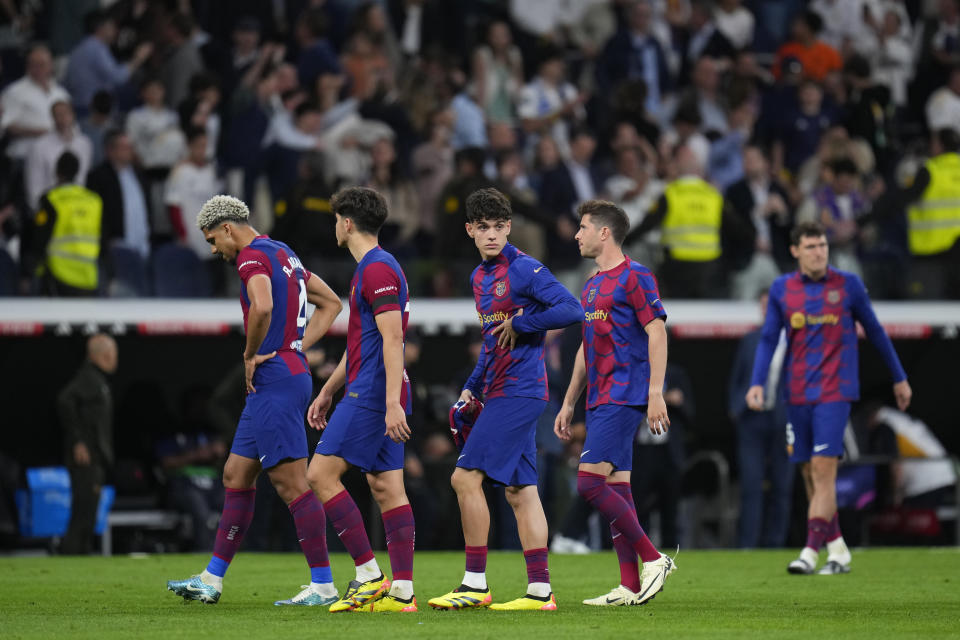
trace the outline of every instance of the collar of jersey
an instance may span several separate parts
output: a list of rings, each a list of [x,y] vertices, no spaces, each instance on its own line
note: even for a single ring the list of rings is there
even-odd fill
[[[804,282],[811,283],[825,283],[835,275],[836,271],[832,267],[828,265],[827,269],[822,279],[816,280],[813,279],[799,270],[796,272],[800,275],[800,279]]]
[[[485,266],[492,266],[502,261],[511,262],[519,253],[518,249],[508,242],[497,256],[488,260],[484,260],[482,264]]]

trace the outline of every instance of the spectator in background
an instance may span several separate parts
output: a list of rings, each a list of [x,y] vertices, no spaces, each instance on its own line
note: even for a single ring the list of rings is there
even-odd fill
[[[219,257],[213,256],[202,231],[192,222],[205,202],[220,192],[220,184],[214,164],[208,160],[206,149],[208,144],[206,132],[200,128],[192,128],[187,133],[187,155],[172,171],[166,183],[165,202],[175,236],[179,242],[193,250],[196,255],[209,266],[215,291],[222,291],[224,284],[222,270],[215,268],[223,263]]]
[[[217,42],[213,41],[208,45],[211,61],[210,65],[212,69],[221,80],[225,103],[229,102],[234,92],[247,78],[248,73],[264,58],[263,51],[260,45],[261,33],[261,26],[256,17],[244,16],[237,20],[231,32],[231,46],[217,49]],[[273,46],[266,47],[273,51]]]
[[[772,359],[765,386],[765,403],[762,411],[750,411],[745,403],[746,392],[750,385],[755,355],[761,336],[761,328],[755,328],[743,337],[738,346],[728,381],[728,408],[730,417],[737,427],[737,460],[740,471],[740,514],[737,546],[741,548],[779,548],[785,544],[789,520],[791,491],[793,471],[788,459],[786,430],[787,420],[784,398],[784,378],[782,374],[786,351],[786,339],[782,333]],[[765,289],[759,296],[761,315],[766,316],[768,295]]]
[[[626,147],[617,150],[616,174],[607,179],[603,189],[608,198],[623,209],[627,215],[630,229],[636,228],[640,224],[662,194],[665,186],[656,176],[655,167],[651,167],[638,147]],[[644,240],[636,242],[627,247],[627,252],[631,258],[652,268],[660,261],[656,247],[659,243],[659,233],[651,233]]]
[[[51,107],[58,102],[69,102],[71,98],[68,92],[55,81],[53,74],[53,64],[50,51],[46,46],[37,44],[30,47],[26,54],[26,75],[9,85],[0,96],[0,127],[8,138],[7,154],[12,158],[21,160],[25,158],[33,141],[52,130],[54,126]]]
[[[112,95],[120,86],[129,80],[131,76],[153,53],[153,45],[149,42],[143,42],[138,45],[131,60],[125,65],[115,59],[111,50],[117,36],[117,26],[115,20],[104,10],[96,10],[86,16],[84,22],[87,35],[71,52],[64,80],[65,87],[72,96],[74,108],[82,116],[86,115],[93,98],[98,91],[106,91]]]
[[[483,109],[488,122],[511,124],[515,122],[515,102],[519,93],[524,84],[522,55],[518,47],[513,44],[509,25],[501,20],[495,20],[487,26],[485,43],[475,48],[472,59],[472,93],[478,105]]]
[[[631,0],[626,7],[626,25],[615,34],[606,45],[597,64],[597,84],[600,95],[610,95],[623,80],[642,80],[647,88],[646,109],[655,117],[660,117],[660,100],[672,86],[672,80],[663,46],[653,34],[653,8],[649,0]]]
[[[755,117],[754,104],[748,100],[730,108],[728,115],[729,130],[721,137],[713,141],[710,148],[708,168],[708,175],[711,182],[722,191],[742,178],[744,174],[744,168],[742,162],[742,155],[745,146],[752,136]]]
[[[393,75],[399,72],[403,61],[398,41],[386,12],[381,2],[368,0],[355,9],[352,28],[350,30],[354,35],[363,34],[377,55],[383,57],[386,63],[385,68],[388,74]]]
[[[700,130],[711,138],[715,138],[726,133],[728,129],[728,123],[724,105],[719,93],[720,79],[717,61],[709,57],[703,57],[693,63],[691,74],[692,86],[665,103],[663,110],[664,121],[668,123],[678,109],[678,105],[688,102],[696,104],[700,112]]]
[[[221,128],[221,119],[218,111],[221,95],[218,79],[207,73],[203,72],[197,74],[190,79],[189,90],[189,97],[180,104],[178,108],[181,129],[185,131],[196,127],[204,129],[207,135],[207,158],[212,160],[218,147]]]
[[[83,183],[91,166],[92,152],[92,143],[80,130],[76,123],[73,109],[69,102],[61,101],[53,104],[50,111],[54,124],[54,129],[36,139],[27,157],[24,171],[27,202],[31,208],[37,208],[41,194],[58,183],[55,168],[59,157],[66,151],[70,151],[79,162],[78,173],[70,179]]]
[[[910,37],[910,24],[902,5],[886,5],[882,10],[878,20],[870,14],[869,28],[854,44],[855,49],[867,59],[873,70],[873,79],[876,84],[887,87],[891,93],[891,98],[895,106],[901,109],[906,107],[908,101],[907,86],[913,75],[914,61],[914,51]]]
[[[690,0],[690,14],[688,20],[678,29],[674,29],[675,37],[679,36],[674,44],[681,53],[681,64],[680,79],[684,82],[690,77],[696,64],[704,58],[710,58],[715,61],[722,60],[726,63],[732,62],[736,48],[717,26],[714,17],[712,1],[704,0]]]
[[[810,79],[805,79],[799,87],[796,106],[784,117],[780,132],[773,149],[773,161],[775,173],[779,173],[784,169],[796,174],[804,162],[816,153],[822,136],[835,122],[836,118],[832,111],[824,106],[823,90],[818,83]]]
[[[918,26],[918,32],[915,42],[919,43],[916,70],[910,90],[911,104],[919,113],[932,92],[944,84],[952,67],[960,64],[960,0],[938,0],[936,13],[923,20]]]
[[[867,4],[868,0],[813,0],[808,8],[819,15],[823,24],[822,37],[824,42],[846,56],[868,32],[868,26],[865,19],[865,9],[869,11]]]
[[[779,78],[783,71],[782,64],[788,58],[794,58],[802,64],[804,76],[821,83],[831,71],[839,71],[842,67],[843,61],[837,50],[817,37],[823,27],[823,20],[817,13],[807,10],[794,19],[791,29],[791,41],[784,44],[778,49],[773,71],[775,76]]]
[[[870,62],[863,56],[856,54],[848,58],[844,69],[848,90],[848,94],[843,116],[844,127],[852,138],[857,138],[866,142],[870,147],[875,157],[879,174],[886,176],[891,174],[900,155],[896,138],[896,131],[894,122],[895,110],[889,87],[876,83],[871,72]]]
[[[740,50],[746,49],[752,45],[754,37],[755,19],[750,10],[742,6],[742,0],[718,0],[714,13],[714,20],[718,31],[725,36],[735,49]]]
[[[560,49],[551,49],[544,52],[538,67],[538,74],[521,90],[518,111],[523,129],[527,134],[528,149],[532,149],[540,135],[550,135],[559,147],[561,155],[565,157],[570,153],[570,129],[572,125],[584,119],[586,115],[583,106],[586,97],[578,93],[576,88],[565,79],[566,69]]]
[[[769,163],[761,147],[748,144],[743,153],[744,178],[729,187],[725,194],[725,199],[733,212],[747,227],[743,245],[728,246],[729,264],[734,273],[731,283],[733,297],[742,300],[755,300],[761,291],[766,290],[781,273],[781,265],[788,265],[791,259],[789,252],[789,232],[793,222],[788,203],[790,199],[785,188],[771,174]]]
[[[452,125],[452,112],[448,109],[439,109],[431,115],[426,140],[414,150],[412,158],[413,176],[422,210],[421,221],[423,231],[432,235],[436,227],[436,214],[439,198],[444,186],[452,178],[454,151],[451,143]]]
[[[99,91],[94,96],[87,116],[81,120],[79,124],[81,132],[90,140],[92,147],[91,167],[99,165],[105,159],[104,140],[107,132],[117,127],[113,112],[113,97],[107,91]]]
[[[193,77],[205,69],[196,44],[191,37],[194,27],[192,19],[185,14],[174,14],[166,19],[161,29],[164,45],[161,64],[158,75],[164,86],[167,105],[176,109],[190,95],[190,83]]]
[[[466,89],[463,74],[458,71],[451,71],[450,76],[450,90],[453,96],[449,106],[454,114],[452,141],[453,149],[457,151],[474,147],[485,148],[488,143],[485,118],[483,110],[474,100]]]
[[[347,76],[349,93],[352,98],[362,101],[370,97],[381,83],[393,74],[389,59],[384,51],[373,43],[369,35],[364,31],[359,31],[354,33],[346,43],[344,53],[341,58],[344,72]]]
[[[113,396],[110,383],[118,365],[118,350],[114,339],[104,334],[96,334],[87,340],[85,362],[58,396],[57,405],[60,421],[64,434],[65,455],[71,478],[71,518],[69,527],[59,549],[63,554],[89,554],[93,549],[94,528],[97,508],[101,488],[114,461],[113,415]]]
[[[304,10],[297,20],[294,32],[300,51],[297,61],[297,76],[301,87],[313,87],[317,77],[324,73],[341,74],[341,68],[336,53],[326,37],[327,25],[327,17],[321,8],[315,8],[311,7]]]
[[[382,137],[374,143],[370,151],[371,164],[369,176],[365,185],[379,192],[386,200],[389,216],[379,235],[380,241],[386,250],[396,255],[405,256],[418,255],[420,247],[429,252],[429,237],[421,232],[421,216],[419,199],[413,182],[401,174],[392,137]]]
[[[960,130],[960,62],[950,70],[946,84],[933,92],[926,105],[926,116],[928,129],[932,132],[947,128],[951,128],[955,130]]]
[[[870,212],[870,203],[860,189],[860,176],[857,166],[850,158],[841,158],[831,162],[826,169],[824,182],[797,211],[797,222],[817,221],[824,226],[830,246],[830,260],[839,269],[863,276],[858,256],[860,245],[860,220]]]
[[[131,138],[121,130],[113,130],[105,136],[105,161],[91,171],[87,180],[87,186],[99,195],[104,204],[103,237],[105,250],[117,246],[134,251],[145,261],[149,258],[152,223],[149,206],[148,192],[134,165],[135,154]]]
[[[171,167],[183,157],[186,147],[185,141],[176,112],[165,105],[165,88],[159,78],[153,77],[145,80],[141,87],[141,96],[143,105],[132,110],[128,115],[126,121],[126,131],[132,142],[134,149],[142,167],[150,173],[158,172],[158,179],[165,179]]]
[[[40,290],[44,295],[78,297],[96,296],[99,285],[99,263],[102,232],[103,204],[98,195],[76,183],[80,162],[71,151],[64,151],[55,162],[55,185],[40,198],[30,234],[31,245],[25,249],[23,257],[23,274],[26,279],[40,276]],[[22,289],[33,288],[30,280]]]

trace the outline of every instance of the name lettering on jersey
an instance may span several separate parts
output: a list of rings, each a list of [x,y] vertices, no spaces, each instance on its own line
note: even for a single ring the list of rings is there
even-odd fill
[[[801,312],[794,312],[790,317],[790,325],[795,330],[799,330],[807,326],[830,325],[837,325],[840,321],[840,317],[836,314],[823,314],[819,315],[805,314]]]
[[[239,265],[238,270],[243,268],[247,266],[256,265],[261,265],[262,267],[262,263],[257,260],[249,260],[244,262]]]
[[[585,312],[585,321],[591,322],[589,321],[599,320],[606,321],[609,316],[609,312],[604,310],[597,310],[592,312]]]
[[[478,318],[481,324],[486,324],[506,321],[510,317],[505,311],[497,311],[497,312],[486,314],[478,312]]]
[[[287,276],[288,277],[292,277],[295,270],[298,269],[305,272],[305,270],[300,260],[295,256],[289,256],[288,259],[288,266],[283,266],[282,269]]]
[[[398,290],[395,285],[388,285],[375,290],[374,293],[375,296],[388,292],[397,292]]]

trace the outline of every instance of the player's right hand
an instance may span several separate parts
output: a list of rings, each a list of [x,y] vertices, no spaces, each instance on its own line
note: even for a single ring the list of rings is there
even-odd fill
[[[309,425],[316,430],[322,430],[326,428],[327,424],[327,414],[332,403],[332,395],[322,389],[308,408],[307,417]]]
[[[574,407],[567,405],[563,405],[555,418],[554,432],[559,439],[566,441],[571,440],[570,426],[574,411]]]
[[[385,435],[396,443],[403,443],[410,439],[411,432],[406,420],[406,414],[401,404],[397,403],[387,407],[385,419],[386,427]]]
[[[755,411],[762,411],[764,408],[764,390],[762,385],[754,385],[749,388],[745,398],[748,408]]]
[[[470,389],[463,389],[458,400],[468,404],[474,397]]]
[[[256,391],[252,383],[252,380],[257,366],[263,362],[272,358],[276,355],[276,350],[268,354],[256,355],[252,358],[244,357],[245,381],[247,393],[255,393]]]

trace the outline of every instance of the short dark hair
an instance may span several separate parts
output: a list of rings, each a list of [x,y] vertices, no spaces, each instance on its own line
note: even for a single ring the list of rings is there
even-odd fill
[[[851,175],[858,176],[860,172],[855,162],[850,157],[842,156],[829,162],[828,165],[832,172],[836,175]]]
[[[208,135],[206,128],[198,125],[190,125],[183,130],[183,133],[188,144],[200,137]]]
[[[95,9],[86,13],[83,18],[84,29],[87,34],[93,34],[105,23],[113,19],[107,12],[100,9]]]
[[[62,181],[73,181],[79,172],[80,165],[79,160],[76,155],[69,151],[65,151],[59,157],[56,162],[55,171],[57,178]]]
[[[388,211],[386,202],[383,196],[372,188],[354,186],[341,189],[335,193],[331,199],[331,209],[333,213],[352,220],[359,232],[376,235],[388,217]]]
[[[935,133],[938,141],[944,152],[951,153],[955,153],[960,152],[960,132],[952,128],[940,128]]]
[[[821,223],[814,221],[809,222],[803,222],[796,225],[791,231],[790,238],[792,246],[799,246],[802,238],[818,238],[826,235],[826,229]]]
[[[105,133],[104,138],[104,147],[108,148],[112,147],[119,138],[127,135],[124,129],[116,128],[112,128]]]
[[[608,227],[611,231],[614,240],[617,245],[622,245],[629,229],[629,220],[624,210],[612,202],[604,200],[587,200],[578,206],[577,213],[581,219],[587,215],[591,215],[591,221],[598,227]]]
[[[823,19],[817,12],[808,9],[800,14],[799,18],[813,34],[819,34],[823,27]]]
[[[91,111],[100,114],[108,114],[112,112],[113,108],[113,97],[111,93],[104,90],[99,90],[93,96],[91,102]]]
[[[466,218],[469,223],[476,224],[484,220],[499,221],[511,221],[512,213],[510,202],[506,196],[495,188],[482,188],[471,193],[467,198],[465,204]]]

